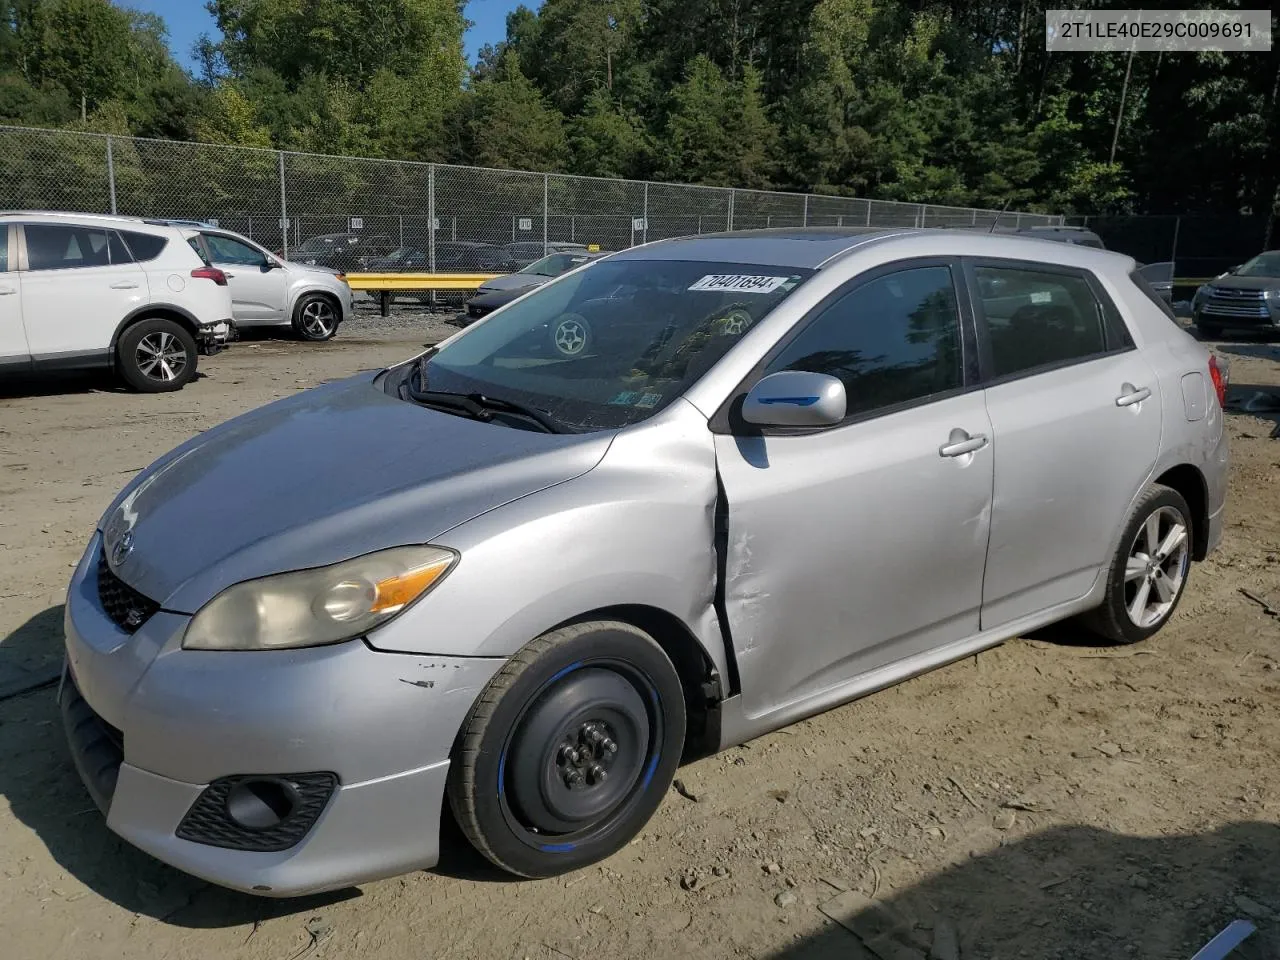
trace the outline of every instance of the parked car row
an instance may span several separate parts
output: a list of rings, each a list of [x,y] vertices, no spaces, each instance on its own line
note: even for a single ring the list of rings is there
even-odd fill
[[[200,355],[214,355],[244,327],[291,327],[303,340],[329,340],[353,311],[353,295],[343,276],[334,270],[284,261],[247,238],[193,221],[173,221],[57,212],[25,211],[0,214],[0,374],[49,369],[110,369],[135,391],[162,392],[180,389],[196,375]]]
[[[1220,337],[1226,328],[1280,330],[1280,250],[1264,252],[1198,288],[1192,302],[1193,319],[1200,332],[1210,338]]]

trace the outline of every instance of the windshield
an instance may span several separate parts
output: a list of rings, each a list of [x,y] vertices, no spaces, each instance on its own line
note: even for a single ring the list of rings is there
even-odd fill
[[[795,289],[813,271],[717,262],[606,260],[552,282],[508,306],[422,361],[420,389],[486,396],[516,402],[543,412],[564,430],[614,429],[644,420],[674,400],[726,353],[739,338]]]
[[[1280,251],[1269,251],[1255,257],[1244,264],[1236,271],[1236,275],[1254,277],[1280,277]]]
[[[306,240],[296,249],[300,252],[321,252],[334,245],[335,239],[331,237],[314,237]]]
[[[557,276],[585,262],[589,258],[580,254],[554,254],[538,260],[528,265],[517,272],[524,274],[551,277]]]

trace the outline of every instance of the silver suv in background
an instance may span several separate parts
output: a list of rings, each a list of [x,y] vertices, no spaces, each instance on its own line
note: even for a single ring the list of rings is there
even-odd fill
[[[238,330],[250,328],[290,328],[303,340],[322,341],[332,338],[341,323],[351,318],[354,311],[353,294],[342,273],[327,267],[297,263],[282,259],[247,237],[218,228],[202,227],[192,232],[190,243],[203,256],[225,272],[232,297],[234,321]]]
[[[1197,290],[1192,303],[1193,318],[1200,333],[1211,339],[1220,337],[1227,328],[1274,331],[1280,328],[1280,249],[1262,253],[1202,286]]]

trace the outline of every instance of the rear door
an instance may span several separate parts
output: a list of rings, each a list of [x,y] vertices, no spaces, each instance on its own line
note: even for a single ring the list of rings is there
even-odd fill
[[[982,628],[989,629],[1082,597],[1108,564],[1128,508],[1149,477],[1159,454],[1161,411],[1158,377],[1134,345],[1122,318],[1096,279],[1085,270],[1020,261],[967,260],[965,269],[977,314],[987,410],[991,423],[995,469],[990,541],[983,592]]]
[[[849,411],[844,423],[820,430],[763,430],[720,426],[714,440],[725,507],[724,602],[736,651],[746,711],[759,717],[900,659],[965,638],[978,631],[992,479],[990,431],[982,393],[964,359],[977,348],[964,331],[972,317],[961,317],[955,283],[958,264],[935,260],[903,262],[857,278],[826,301],[763,364],[751,379],[785,369],[831,374],[845,382]]]
[[[263,252],[235,238],[218,233],[201,232],[210,261],[226,273],[233,304],[233,315],[237,323],[264,323],[279,322],[285,319],[286,284],[285,271],[271,266]]]
[[[0,371],[25,368],[30,363],[30,352],[22,322],[21,299],[21,278],[16,268],[17,227],[6,223],[0,223]]]
[[[134,310],[150,301],[145,271],[135,263],[115,230],[69,223],[29,223],[20,227],[25,237],[26,262],[21,285],[22,319],[33,360],[39,363],[77,365],[109,360],[111,342],[121,321]]]

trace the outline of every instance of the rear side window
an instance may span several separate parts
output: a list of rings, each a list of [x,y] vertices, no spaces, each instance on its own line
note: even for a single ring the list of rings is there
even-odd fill
[[[33,270],[48,270],[92,267],[131,262],[132,258],[115,231],[90,228],[72,225],[28,224],[23,227],[27,245],[28,269]]]
[[[1026,268],[979,266],[974,269],[978,293],[986,321],[994,377],[1005,377],[1042,367],[1062,364],[1107,352],[1107,341],[1103,310],[1086,279],[1082,276]]]
[[[121,235],[124,239],[135,260],[141,262],[153,260],[158,257],[167,245],[168,239],[162,236],[130,231],[122,231]]]
[[[1176,323],[1176,316],[1170,305],[1154,290],[1140,268],[1129,275],[1135,286],[1163,313],[1172,321]]]
[[[962,386],[960,326],[952,274],[947,266],[931,266],[903,270],[874,279],[856,288],[821,310],[818,316],[770,362],[765,373],[794,370],[833,375],[844,383],[847,395],[847,416],[854,417],[927,398]]]

